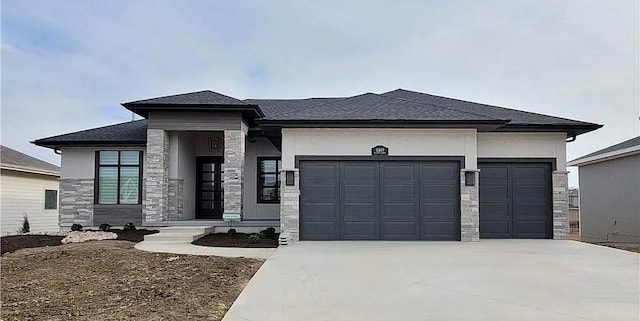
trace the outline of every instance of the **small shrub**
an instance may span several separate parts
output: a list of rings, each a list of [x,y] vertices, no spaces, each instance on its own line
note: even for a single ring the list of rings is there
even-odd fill
[[[268,238],[273,238],[275,235],[275,228],[271,227],[269,227],[262,231]]]
[[[236,229],[230,228],[232,229],[230,229],[226,232],[230,235],[235,235],[237,233]]]
[[[83,226],[80,224],[73,224],[71,227],[71,231],[81,231],[83,230]]]
[[[23,218],[22,226],[20,229],[20,233],[21,233],[25,234],[30,232],[30,226],[29,221],[27,215],[24,215]]]
[[[111,225],[106,223],[104,223],[100,225],[99,228],[100,231],[109,231],[111,227]]]
[[[248,237],[248,239],[249,243],[254,244],[259,243],[261,239],[259,235],[258,237],[258,234],[253,234]]]
[[[263,231],[260,232],[256,234],[259,238],[260,236],[260,239],[266,239],[267,237]]]
[[[124,231],[135,231],[136,229],[135,225],[132,223],[130,222],[126,224],[125,225],[123,228]]]

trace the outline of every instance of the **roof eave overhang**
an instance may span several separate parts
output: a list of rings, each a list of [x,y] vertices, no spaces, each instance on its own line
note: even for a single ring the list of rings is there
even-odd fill
[[[31,143],[38,146],[54,149],[58,149],[64,147],[86,147],[97,146],[95,147],[104,146],[112,146],[135,147],[142,147],[146,146],[146,141],[32,141]]]
[[[506,125],[497,129],[496,131],[505,132],[565,132],[567,135],[567,137],[571,137],[579,135],[593,131],[603,127],[603,125],[597,124],[586,124],[582,125],[564,124],[550,124],[546,125],[534,124],[506,124]]]
[[[579,158],[571,161],[567,163],[567,166],[584,166],[588,165],[602,162],[619,158],[631,156],[635,155],[640,154],[640,145],[632,147],[614,151],[607,153],[596,155],[589,157]]]
[[[271,128],[275,127],[284,128],[474,128],[480,131],[492,131],[504,125],[508,120],[455,121],[434,121],[412,120],[266,120],[257,120],[258,125],[263,128]]]
[[[59,171],[54,171],[29,167],[21,166],[10,164],[0,164],[0,169],[34,174],[44,175],[57,177],[61,176]]]
[[[239,112],[249,119],[256,119],[266,117],[258,105],[251,104],[243,105],[231,105],[209,104],[147,104],[125,103],[121,103],[122,106],[142,117],[147,118],[150,111],[169,111],[173,112],[190,111],[212,111],[235,112]]]

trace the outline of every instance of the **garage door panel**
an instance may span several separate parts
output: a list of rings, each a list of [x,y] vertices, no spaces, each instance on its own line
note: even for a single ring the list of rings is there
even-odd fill
[[[338,240],[338,232],[337,225],[333,222],[305,222],[304,225],[304,240]]]
[[[520,235],[524,237],[533,238],[546,238],[546,230],[547,222],[543,220],[539,220],[535,221],[515,221],[515,231]]]
[[[383,210],[382,219],[385,221],[415,221],[416,215],[416,203],[384,203],[383,206]]]
[[[371,240],[378,239],[377,234],[377,223],[371,222],[345,222],[343,225],[343,239],[350,240]]]
[[[346,185],[343,187],[344,191],[344,195],[343,200],[346,202],[354,202],[371,201],[375,200],[375,186],[371,185]]]
[[[313,185],[311,184],[306,186],[308,190],[309,189],[315,191],[312,193],[307,193],[304,195],[302,195],[302,201],[305,203],[332,203],[338,201],[336,197],[335,192],[338,186],[330,185]]]
[[[422,234],[420,239],[425,240],[457,240],[458,226],[457,222],[450,222],[446,221],[442,222],[434,221],[430,221],[428,222],[422,222],[421,228]]]
[[[383,188],[383,199],[385,202],[398,201],[415,200],[415,196],[416,186],[414,185],[405,185],[407,184],[400,185],[387,185],[385,184]]]
[[[544,186],[513,186],[513,197],[514,201],[523,200],[539,200],[540,202],[544,202],[546,195],[548,189]]]
[[[520,166],[514,165],[513,170],[513,178],[514,186],[523,185],[540,185],[544,186],[545,181],[540,179],[546,177],[546,171],[545,167],[530,165]]]
[[[484,200],[488,201],[505,200],[505,201],[510,199],[510,195],[509,186],[505,185],[485,186],[483,181],[480,186],[480,194],[484,196],[481,198],[481,202]]]
[[[383,163],[381,163],[381,168],[382,178],[385,183],[389,183],[393,184],[395,182],[404,183],[415,182],[415,164],[393,164],[386,162]]]
[[[388,240],[413,240],[417,239],[417,227],[415,222],[385,222],[382,224],[381,239]]]
[[[376,212],[374,203],[344,203],[344,213],[343,215],[344,221],[356,221],[371,220],[369,221],[377,220],[375,213]]]
[[[441,221],[444,219],[457,220],[456,205],[451,203],[423,203],[420,209],[422,221]]]
[[[483,202],[480,207],[480,211],[483,218],[492,219],[506,219],[510,217],[509,202]]]
[[[458,179],[459,172],[454,164],[426,164],[422,163],[421,166],[421,180],[431,182],[434,184],[447,184]]]
[[[457,193],[457,186],[451,185],[423,185],[421,188],[421,199],[425,201],[431,201],[444,200],[455,201],[459,196]]]
[[[507,181],[509,177],[508,172],[508,168],[503,166],[492,166],[482,166],[481,173],[483,177],[483,184],[488,184],[490,185],[498,183],[499,184],[503,183]]]
[[[480,228],[481,232],[481,238],[510,238],[512,234],[512,230],[511,227],[512,225],[510,220],[483,220]]]

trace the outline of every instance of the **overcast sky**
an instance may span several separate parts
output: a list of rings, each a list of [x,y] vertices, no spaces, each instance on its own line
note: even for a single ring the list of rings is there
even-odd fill
[[[604,128],[582,136],[566,146],[571,159],[639,135],[639,9],[637,0],[513,1],[242,1],[64,1],[2,0],[2,85],[1,136],[2,144],[57,164],[60,158],[51,150],[31,145],[30,140],[130,120],[131,114],[120,106],[121,102],[177,93],[209,89],[239,98],[288,98],[355,95],[365,92],[382,92],[401,88],[603,124]],[[573,173],[570,185],[578,184]]]

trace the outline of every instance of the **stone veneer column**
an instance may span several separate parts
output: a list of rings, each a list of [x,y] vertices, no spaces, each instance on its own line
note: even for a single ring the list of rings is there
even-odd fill
[[[241,220],[243,207],[243,195],[242,197],[245,154],[245,133],[240,130],[224,130],[224,214],[223,216],[225,220]]]
[[[167,216],[169,221],[183,220],[183,208],[184,186],[184,179],[170,178],[168,188],[168,212]]]
[[[568,171],[553,171],[552,176],[553,204],[553,238],[556,239],[563,240],[568,238],[569,231],[568,214],[569,209],[568,200]]]
[[[161,129],[147,129],[147,147],[144,185],[143,212],[144,222],[158,222],[167,220],[168,208],[169,165],[169,140],[168,133]]]
[[[60,179],[59,183],[60,197],[59,226],[64,230],[68,230],[74,224],[80,224],[85,227],[89,227],[93,226],[94,183],[94,179]]]
[[[461,241],[479,241],[479,174],[480,170],[468,170],[462,169],[460,175],[461,178],[460,183],[461,204],[460,202],[461,216],[460,222],[461,224]],[[474,172],[475,182],[474,186],[466,186],[465,181],[465,172]]]
[[[280,190],[281,195],[280,210],[280,223],[281,237],[287,237],[291,241],[299,241],[299,198],[300,194],[299,183],[299,170],[297,169],[280,170],[280,183],[281,181]],[[294,182],[294,186],[286,186],[286,171],[294,171],[295,177]]]

